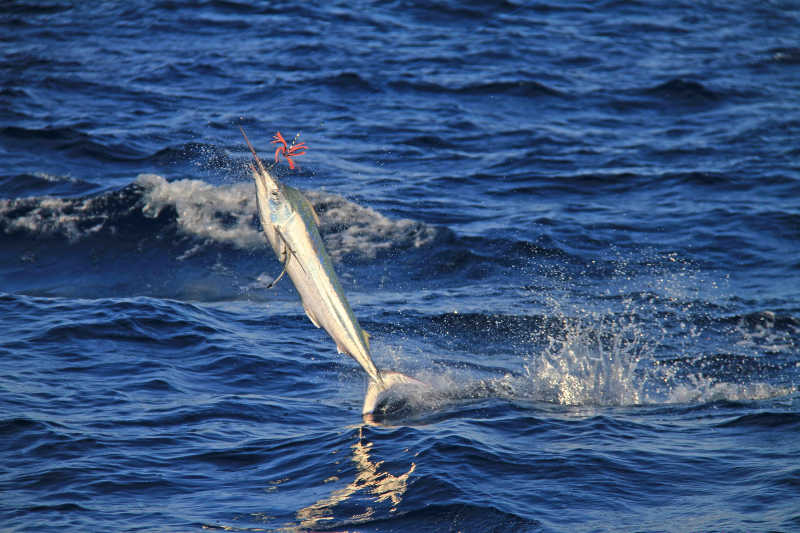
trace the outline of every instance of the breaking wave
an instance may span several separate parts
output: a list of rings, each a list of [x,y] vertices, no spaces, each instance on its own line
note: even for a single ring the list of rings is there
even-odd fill
[[[267,245],[257,219],[255,197],[251,183],[242,183],[216,186],[199,180],[185,179],[171,182],[158,175],[142,174],[131,184],[120,190],[80,198],[36,197],[0,200],[0,231],[8,237],[17,236],[38,239],[62,239],[73,243],[101,236],[135,240],[155,238],[168,242],[172,239],[190,247],[182,253],[192,253],[206,246],[221,245],[246,250],[263,248]],[[330,254],[335,261],[347,256],[370,260],[386,250],[425,246],[435,238],[437,231],[434,227],[407,219],[393,220],[368,207],[362,206],[337,195],[318,191],[306,191],[307,196],[319,214],[322,222],[321,230]]]

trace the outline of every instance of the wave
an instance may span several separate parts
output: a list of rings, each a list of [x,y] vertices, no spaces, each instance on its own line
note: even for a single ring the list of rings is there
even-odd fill
[[[81,157],[90,159],[117,163],[143,160],[147,154],[134,150],[132,143],[121,143],[110,145],[100,142],[80,129],[87,126],[81,123],[77,123],[71,126],[64,126],[37,128],[27,128],[15,126],[6,126],[0,130],[0,139],[4,139],[9,145],[21,144],[27,146],[34,142],[39,153],[48,150],[63,152],[73,157]],[[56,80],[55,85],[63,86],[63,80]]]
[[[712,102],[722,99],[722,94],[710,89],[698,81],[680,78],[675,78],[649,88],[642,90],[642,93],[670,100],[695,103]]]
[[[91,135],[83,131],[89,125],[78,122],[70,125],[38,128],[27,128],[15,126],[0,127],[0,140],[4,140],[10,146],[28,147],[33,142],[39,151],[53,151],[69,158],[89,159],[94,162],[121,164],[142,164],[163,166],[172,165],[190,165],[194,172],[197,168],[206,169],[237,171],[241,170],[241,162],[235,159],[225,150],[214,144],[195,142],[188,142],[151,151],[145,144],[134,141],[116,142],[107,137]],[[38,191],[33,187],[27,194]]]
[[[40,196],[0,199],[0,267],[4,268],[9,290],[20,290],[35,294],[87,296],[155,295],[218,300],[239,297],[243,291],[263,289],[273,278],[264,271],[276,266],[253,252],[264,252],[272,258],[258,220],[252,185],[248,183],[214,185],[197,179],[169,181],[156,174],[142,174],[132,183],[120,189],[79,196]],[[484,279],[525,263],[533,257],[575,261],[551,243],[540,246],[512,239],[458,236],[445,227],[403,218],[390,218],[375,210],[327,192],[312,190],[305,192],[323,222],[320,229],[333,261],[355,265],[383,261],[384,272],[364,272],[363,284],[383,283],[388,268],[399,286],[413,285],[434,275],[442,280]],[[72,194],[95,185],[85,182],[56,179],[48,191],[64,190]],[[48,184],[50,178],[15,177],[19,191],[33,191]],[[65,277],[70,271],[80,273],[66,282]]]
[[[565,97],[564,93],[546,85],[532,80],[490,82],[484,83],[472,83],[455,86],[447,85],[433,81],[420,81],[414,82],[403,80],[389,83],[391,87],[397,90],[410,90],[426,92],[460,94],[482,96],[513,96],[531,98],[546,96],[557,97]]]
[[[0,189],[4,197],[19,197],[27,195],[33,192],[40,194],[62,196],[83,194],[99,188],[97,184],[71,177],[40,172],[33,174],[27,174],[0,176]]]
[[[353,91],[376,92],[378,89],[371,84],[367,79],[355,72],[347,71],[341,71],[341,72],[320,76],[316,76],[308,80],[304,80],[303,84],[317,84],[323,86],[327,86],[337,90],[348,91]]]
[[[251,183],[215,186],[199,180],[188,179],[170,182],[155,174],[142,174],[133,183],[120,190],[79,198],[37,197],[0,200],[0,231],[8,237],[67,240],[72,243],[100,236],[123,240],[156,239],[163,241],[173,239],[191,242],[198,246],[214,244],[249,250],[265,248],[266,242],[257,223],[255,199]],[[437,231],[434,227],[408,219],[392,220],[372,209],[349,201],[340,196],[319,191],[306,191],[307,196],[321,217],[321,229],[330,253],[335,260],[348,256],[370,259],[387,250],[424,246],[435,238]]]
[[[800,64],[800,47],[786,47],[782,48],[775,48],[770,50],[769,53],[771,54],[770,59],[773,62],[779,64],[792,65],[796,65]]]
[[[238,166],[226,151],[218,146],[213,144],[193,142],[189,142],[178,146],[173,146],[161,149],[151,156],[147,156],[147,161],[161,164],[188,163],[206,168],[223,169],[238,168]]]
[[[763,428],[772,430],[777,428],[781,428],[790,431],[800,429],[800,414],[796,413],[778,412],[762,412],[751,414],[743,415],[719,424],[718,427],[727,428],[737,427],[748,428]]]
[[[400,531],[537,531],[542,527],[541,523],[534,519],[501,510],[491,504],[456,503],[442,504],[430,504],[432,498],[428,497],[415,503],[420,507],[397,518],[376,520],[355,524],[368,526],[374,525],[381,529]],[[438,480],[426,480],[426,497],[439,488],[435,485],[443,483]],[[417,480],[418,485],[424,483]]]
[[[698,81],[685,78],[674,78],[652,86],[624,91],[620,96],[612,96],[611,105],[616,109],[622,111],[637,110],[643,108],[652,108],[666,105],[676,109],[685,109],[690,110],[698,108],[704,108],[718,105],[732,96],[736,96],[736,92],[713,89]]]
[[[46,15],[50,15],[71,10],[72,6],[68,3],[63,4],[57,3],[33,4],[26,2],[8,2],[10,3],[3,7],[7,14],[23,15],[27,16]]]

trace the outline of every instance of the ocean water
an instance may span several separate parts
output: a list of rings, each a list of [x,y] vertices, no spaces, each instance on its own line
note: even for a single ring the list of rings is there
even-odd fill
[[[800,6],[795,2],[414,2],[251,3],[236,0],[99,2],[4,1],[0,13],[0,531],[800,531]],[[420,377],[432,390],[396,398],[396,409],[372,425],[359,416],[366,383],[363,371],[307,320],[289,278],[267,288],[282,269],[260,230],[241,125],[266,161],[272,159],[275,130],[309,144],[296,172],[279,164],[280,179],[305,191],[320,215],[324,236],[355,314],[370,334],[376,365]]]

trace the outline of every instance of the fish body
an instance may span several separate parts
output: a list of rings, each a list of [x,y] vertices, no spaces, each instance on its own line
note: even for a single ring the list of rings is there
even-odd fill
[[[339,352],[348,354],[360,364],[378,390],[385,388],[384,380],[374,363],[370,354],[368,334],[362,329],[347,300],[319,231],[319,219],[308,199],[298,190],[280,182],[265,168],[245,134],[245,139],[255,158],[255,164],[251,166],[256,186],[256,195],[260,221],[269,242],[298,291],[307,316],[315,326],[323,328],[335,342]]]
[[[254,163],[251,167],[256,187],[256,196],[259,216],[263,229],[272,248],[284,266],[284,270],[273,283],[277,282],[287,272],[300,296],[303,307],[308,317],[315,326],[323,328],[335,342],[339,352],[348,354],[359,363],[370,378],[362,410],[365,420],[372,421],[372,415],[389,389],[398,385],[430,388],[427,384],[398,372],[380,372],[372,360],[369,345],[369,335],[362,329],[347,300],[319,231],[319,219],[310,202],[300,191],[280,182],[266,169],[242,129],[241,131],[254,158]]]

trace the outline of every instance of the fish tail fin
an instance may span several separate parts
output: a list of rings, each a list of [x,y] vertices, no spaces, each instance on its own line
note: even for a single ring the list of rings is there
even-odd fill
[[[381,381],[370,379],[365,397],[362,411],[362,415],[368,415],[372,414],[380,399],[382,393],[394,386],[402,384],[429,387],[425,383],[399,372],[389,371],[380,372]]]

